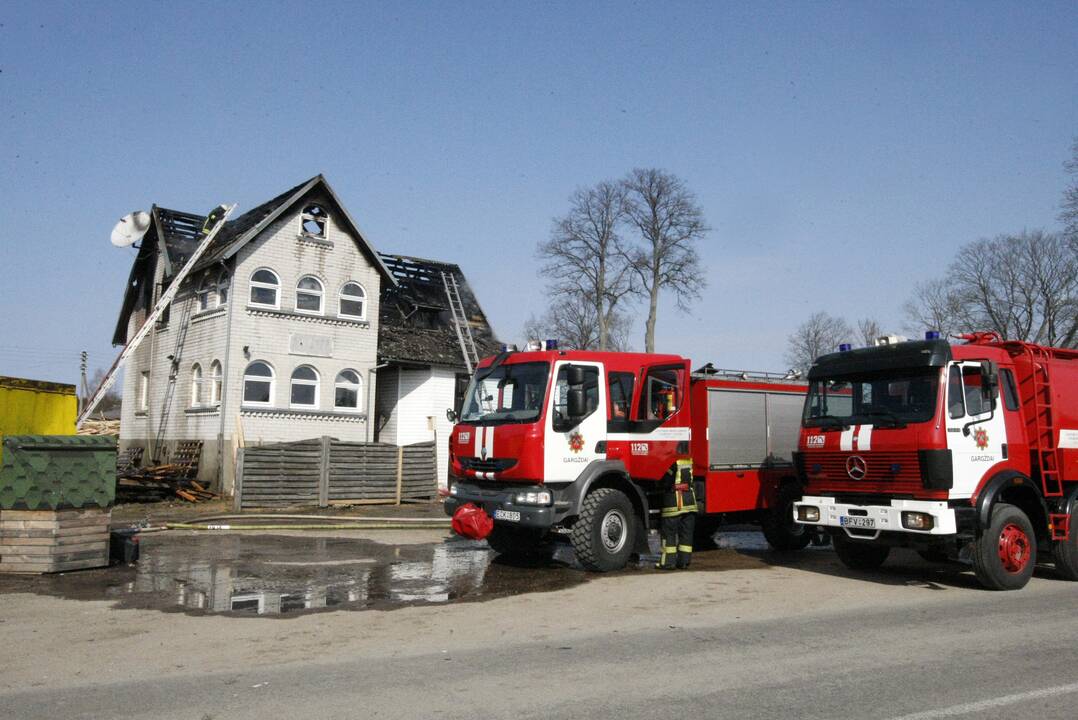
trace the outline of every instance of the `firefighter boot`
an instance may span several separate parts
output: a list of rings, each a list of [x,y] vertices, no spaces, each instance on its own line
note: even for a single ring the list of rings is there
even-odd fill
[[[677,558],[676,565],[678,569],[685,569],[689,567],[691,561],[693,548],[693,537],[695,526],[696,513],[691,512],[678,516],[678,535]]]

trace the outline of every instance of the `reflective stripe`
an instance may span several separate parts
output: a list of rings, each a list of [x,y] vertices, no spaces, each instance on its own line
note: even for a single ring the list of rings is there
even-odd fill
[[[691,553],[693,550],[692,546],[688,545],[678,545],[677,550],[681,553]]]

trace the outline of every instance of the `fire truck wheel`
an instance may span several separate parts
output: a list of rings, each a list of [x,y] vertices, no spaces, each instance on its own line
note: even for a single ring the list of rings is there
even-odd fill
[[[584,499],[579,516],[570,531],[570,539],[577,559],[584,568],[594,571],[605,572],[619,569],[625,566],[633,550],[637,523],[631,501],[620,491],[609,488],[599,488],[589,493]]]
[[[844,534],[836,534],[833,538],[834,545],[836,553],[842,563],[850,569],[862,571],[869,571],[877,569],[883,564],[890,554],[890,547],[872,542],[852,540]]]
[[[1072,581],[1078,581],[1078,513],[1071,513],[1069,538],[1065,540],[1055,541],[1053,545],[1053,555],[1057,572],[1062,578]]]
[[[1000,502],[993,508],[989,525],[973,546],[972,558],[975,575],[984,587],[994,590],[1015,590],[1024,587],[1032,576],[1036,563],[1036,536],[1032,525],[1025,513],[1015,506]]]
[[[550,545],[536,532],[496,524],[487,539],[489,547],[500,555],[510,558],[526,560],[536,560],[550,554]]]
[[[808,526],[799,524],[793,519],[793,503],[801,498],[801,494],[795,486],[788,484],[779,489],[775,506],[766,513],[762,521],[762,530],[766,540],[774,550],[781,552],[791,552],[801,550],[808,546],[812,539],[812,532]]]

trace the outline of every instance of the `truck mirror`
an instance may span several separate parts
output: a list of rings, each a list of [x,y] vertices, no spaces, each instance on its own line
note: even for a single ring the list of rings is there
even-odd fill
[[[585,375],[583,366],[570,365],[566,367],[566,377],[567,383],[570,387],[583,385],[585,381]]]
[[[571,385],[568,391],[567,400],[567,416],[570,418],[581,418],[587,415],[585,393],[583,387]]]
[[[984,399],[988,401],[992,409],[995,410],[995,404],[999,386],[999,375],[997,365],[991,361],[982,361],[980,365],[981,373],[981,388]]]
[[[459,419],[458,413],[452,408],[448,408],[446,411],[446,416],[448,421],[452,423],[456,423]]]

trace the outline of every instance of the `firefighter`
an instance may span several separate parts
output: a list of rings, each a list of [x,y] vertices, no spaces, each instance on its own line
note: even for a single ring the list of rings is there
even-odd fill
[[[664,570],[683,569],[689,567],[693,549],[693,535],[697,509],[692,472],[692,459],[679,459],[664,480],[663,506],[661,512],[661,555],[657,567]]]

